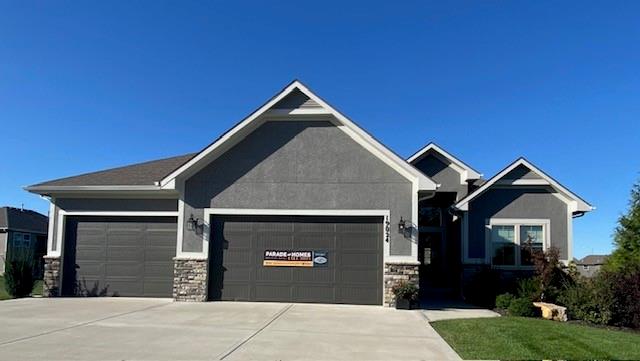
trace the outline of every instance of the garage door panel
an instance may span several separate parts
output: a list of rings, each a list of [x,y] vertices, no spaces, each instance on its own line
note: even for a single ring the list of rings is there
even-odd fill
[[[227,295],[233,295],[229,298],[225,298],[226,300],[249,301],[250,299],[250,293],[251,289],[250,286],[245,283],[239,283],[227,282],[226,279],[223,290]]]
[[[139,246],[116,246],[110,245],[106,250],[106,260],[115,262],[122,261],[134,261],[136,262],[144,259],[145,254],[145,250]]]
[[[173,259],[175,252],[177,225],[175,217],[69,217],[65,231],[65,257],[76,262],[64,262],[63,281],[63,294],[74,294],[75,282],[88,279],[92,284],[85,287],[87,293],[94,293],[94,282],[99,294],[105,290],[108,295],[155,297],[171,297],[173,284]],[[74,264],[78,265],[77,269],[73,268]]]
[[[291,233],[275,232],[269,232],[259,231],[255,233],[255,247],[265,250],[266,249],[272,249],[276,248],[281,249],[287,249],[291,248],[293,244],[292,235]]]
[[[294,216],[214,216],[211,221],[213,228],[210,243],[210,287],[209,294],[211,299],[265,301],[382,304],[382,217],[316,217]],[[264,253],[266,249],[282,250],[328,251],[328,262],[325,266],[307,267],[289,267],[263,266]]]
[[[78,259],[93,261],[98,260],[103,261],[105,257],[106,248],[105,244],[100,246],[86,246],[77,249],[76,253]]]
[[[379,296],[378,292],[374,289],[370,287],[341,287],[337,289],[337,293],[336,297],[339,303],[356,304],[367,304],[370,300]]]
[[[372,267],[379,266],[379,258],[378,254],[372,252],[362,253],[351,253],[345,252],[340,254],[339,261],[340,265],[346,265],[351,268],[356,268],[360,267],[368,269]]]
[[[167,275],[173,273],[173,265],[166,262],[144,262],[144,274],[146,278],[150,280],[154,278],[158,278],[163,279],[163,283],[167,283],[165,279]],[[157,280],[153,281],[157,283]]]
[[[376,252],[379,250],[379,242],[372,242],[372,238],[376,236],[371,234],[365,233],[366,234],[356,233],[346,234],[341,234],[337,235],[336,240],[336,244],[338,244],[341,250],[355,250],[359,251],[366,250],[370,250]]]
[[[293,272],[291,279],[295,282],[306,283],[334,283],[336,280],[336,273],[334,269],[326,267],[328,268],[314,269],[304,269],[296,270],[296,272]]]
[[[284,299],[292,299],[292,292],[290,284],[255,284],[255,300],[260,301],[272,301],[276,302],[281,301]]]
[[[336,303],[336,290],[332,285],[324,286],[320,286],[306,285],[302,286],[294,285],[292,290],[293,298],[299,302],[311,302],[332,303]]]
[[[322,250],[332,250],[335,248],[336,238],[333,234],[317,233],[295,233],[293,239],[293,246],[297,249]]]
[[[235,266],[233,267],[229,267],[225,270],[223,270],[224,276],[224,281],[244,281],[249,279],[254,268],[247,266]]]
[[[78,270],[81,270],[82,277],[94,279],[98,279],[104,272],[105,266],[104,262],[100,261],[96,262],[86,261],[77,264]]]

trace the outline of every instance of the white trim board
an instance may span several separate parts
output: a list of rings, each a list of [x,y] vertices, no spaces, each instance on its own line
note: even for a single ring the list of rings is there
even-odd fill
[[[390,240],[387,240],[386,228],[390,219],[390,210],[373,210],[367,209],[363,210],[343,209],[253,209],[231,208],[204,208],[204,217],[203,246],[206,245],[206,258],[208,258],[208,248],[210,236],[210,221],[212,216],[219,215],[266,215],[299,216],[369,216],[382,217],[383,221],[383,232],[381,241],[383,244],[383,263],[380,270],[382,273],[382,295],[381,304],[384,305],[384,269],[386,263],[393,263],[416,264],[418,262],[414,259],[389,255],[390,247]],[[418,255],[417,251],[413,254]],[[390,227],[389,232],[392,232]]]
[[[47,253],[47,257],[60,257],[64,248],[64,242],[66,218],[69,216],[88,216],[103,217],[107,216],[118,217],[178,217],[178,211],[66,211],[58,208],[57,215],[56,247],[56,251],[48,248]]]
[[[426,156],[430,151],[434,152],[436,156],[439,156],[450,162],[453,168],[460,173],[464,181],[471,180],[475,180],[480,178],[483,175],[474,169],[433,142],[431,142],[408,158],[407,162],[414,164]]]
[[[538,219],[516,218],[491,218],[485,226],[485,262],[495,268],[500,269],[530,269],[534,266],[521,266],[520,252],[516,251],[515,259],[517,264],[513,266],[505,265],[492,265],[493,245],[491,237],[491,233],[493,225],[505,225],[514,226],[514,244],[521,247],[520,230],[520,226],[534,226],[539,225],[543,227],[544,236],[543,245],[543,251],[547,251],[551,246],[551,223],[550,219]]]
[[[558,192],[563,193],[566,197],[572,201],[575,208],[573,211],[580,212],[586,212],[594,210],[595,208],[563,186],[541,170],[525,159],[521,157],[502,170],[480,187],[459,201],[453,207],[462,211],[468,211],[468,206],[471,201],[486,191],[500,180],[506,175],[520,165],[524,166],[536,173]],[[498,185],[505,186],[504,184],[500,184]],[[533,184],[537,186],[541,184]]]

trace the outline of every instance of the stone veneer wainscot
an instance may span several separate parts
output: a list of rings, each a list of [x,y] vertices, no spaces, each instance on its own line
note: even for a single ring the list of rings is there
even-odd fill
[[[186,301],[203,302],[207,300],[207,274],[208,260],[204,259],[186,259],[174,258],[173,298],[177,301]]]
[[[419,284],[419,264],[409,263],[385,263],[384,272],[384,306],[395,307],[395,297],[392,291],[393,287],[403,281],[409,282],[418,286]]]
[[[45,256],[44,259],[43,289],[43,297],[54,297],[60,295],[60,283],[61,263],[59,257],[51,257]]]

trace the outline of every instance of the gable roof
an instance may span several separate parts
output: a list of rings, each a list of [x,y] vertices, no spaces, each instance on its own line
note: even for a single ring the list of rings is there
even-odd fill
[[[462,173],[462,176],[466,182],[466,180],[475,180],[481,178],[482,174],[470,166],[448,152],[433,142],[430,142],[424,147],[415,153],[407,159],[408,163],[415,164],[428,155],[429,153],[434,152],[447,160],[458,168],[458,171]]]
[[[600,265],[604,264],[606,260],[609,256],[607,255],[587,255],[580,260],[576,261],[576,264],[581,265]]]
[[[467,211],[469,202],[485,192],[493,185],[504,179],[505,182],[499,184],[514,185],[512,186],[525,185],[545,185],[550,186],[570,199],[573,207],[572,211],[575,213],[588,212],[595,208],[534,165],[524,158],[521,157],[499,172],[476,190],[460,200],[453,207],[459,210]],[[507,179],[504,177],[522,165],[539,176],[539,178],[533,179]]]
[[[145,162],[94,172],[48,181],[25,187],[27,191],[43,194],[44,192],[51,191],[74,190],[80,188],[84,190],[89,190],[94,188],[125,187],[138,186],[141,190],[145,187],[152,189],[160,189],[156,184],[163,177],[194,156],[196,152],[184,155]]]
[[[46,234],[48,226],[48,217],[37,212],[30,210],[11,207],[0,207],[0,229],[14,230],[19,231],[24,231],[36,233]]]
[[[421,172],[385,146],[356,124],[319,97],[298,80],[294,80],[281,91],[252,113],[241,121],[188,161],[163,178],[160,182],[161,187],[174,188],[176,177],[192,174],[212,161],[256,129],[264,120],[263,115],[280,116],[298,115],[302,116],[309,115],[319,115],[332,116],[339,122],[338,127],[353,139],[374,155],[408,179],[417,184],[419,190],[433,190],[437,189],[437,184]],[[289,96],[293,97],[299,104],[301,99],[305,99],[303,103],[308,106],[293,108],[287,108],[281,105],[290,103],[282,100]],[[319,116],[309,120],[321,119]]]

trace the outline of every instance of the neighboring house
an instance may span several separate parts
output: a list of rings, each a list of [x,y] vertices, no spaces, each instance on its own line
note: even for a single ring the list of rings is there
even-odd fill
[[[105,294],[170,297],[179,300],[230,300],[378,304],[393,305],[392,286],[403,280],[429,287],[458,287],[461,274],[469,274],[483,264],[503,270],[531,269],[523,244],[540,249],[558,247],[564,260],[572,259],[572,218],[592,210],[591,206],[525,159],[519,159],[488,180],[483,180],[479,172],[432,143],[406,161],[296,80],[200,152],[41,183],[25,188],[29,191],[51,198],[45,293],[69,295],[90,291]]]
[[[38,277],[42,277],[43,267],[43,261],[42,257],[46,254],[47,232],[48,226],[48,217],[34,211],[10,207],[2,207],[0,210],[0,276],[5,272],[5,261],[13,254],[20,252],[26,252],[34,257],[35,266],[34,275]]]
[[[576,266],[579,274],[585,277],[593,277],[599,271],[606,261],[609,255],[588,255],[581,259],[575,261]]]

